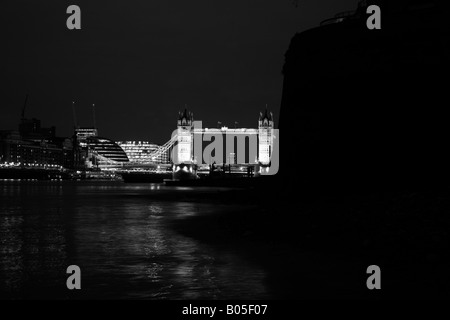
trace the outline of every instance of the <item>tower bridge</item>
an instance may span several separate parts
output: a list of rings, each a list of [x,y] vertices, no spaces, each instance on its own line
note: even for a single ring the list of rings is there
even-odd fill
[[[218,128],[202,128],[202,121],[194,121],[193,114],[189,112],[185,109],[185,111],[179,113],[178,126],[176,133],[176,139],[175,152],[172,153],[172,162],[175,164],[188,164],[192,163],[201,165],[214,163],[219,164],[253,164],[258,163],[264,165],[269,165],[273,149],[274,137],[274,127],[273,114],[266,109],[265,113],[260,113],[257,129],[250,128],[230,128],[226,127]],[[214,152],[214,156],[210,155]]]

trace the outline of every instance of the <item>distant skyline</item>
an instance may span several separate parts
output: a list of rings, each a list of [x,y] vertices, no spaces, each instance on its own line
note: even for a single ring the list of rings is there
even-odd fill
[[[96,120],[100,135],[116,140],[144,140],[163,144],[176,126],[177,114],[187,105],[196,120],[202,120],[205,127],[215,127],[219,121],[226,126],[233,127],[236,120],[240,127],[256,127],[259,114],[267,106],[274,114],[277,125],[283,80],[281,72],[285,53],[294,34],[316,26],[323,20],[331,17],[338,12],[356,9],[358,0],[308,0],[300,1],[297,8],[290,0],[276,1],[237,0],[218,2],[202,0],[191,2],[178,0],[167,2],[156,2],[142,0],[128,1],[84,1],[60,1],[56,3],[25,1],[6,2],[3,6],[3,41],[6,45],[6,58],[3,62],[2,75],[5,80],[1,90],[1,104],[0,129],[17,129],[25,96],[29,94],[25,117],[40,119],[43,127],[56,126],[58,136],[71,136],[73,125],[71,102],[76,101],[78,124],[82,126],[92,126],[92,103],[96,106]],[[81,7],[81,30],[67,30],[66,25],[66,9],[71,3]]]

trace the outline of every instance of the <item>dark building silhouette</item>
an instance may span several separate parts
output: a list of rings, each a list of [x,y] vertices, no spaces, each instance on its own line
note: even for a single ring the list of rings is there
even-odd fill
[[[30,139],[54,138],[56,135],[56,130],[55,126],[47,128],[42,128],[40,120],[35,118],[29,119],[22,118],[19,127],[19,131],[22,137]]]
[[[11,130],[4,130],[0,132],[0,163],[14,163],[12,164],[28,167],[56,166],[71,167],[72,165],[73,154],[72,145],[70,139],[55,136],[55,127],[46,128],[42,128],[40,120],[36,119],[27,119],[22,117],[19,127],[19,131]]]
[[[366,26],[366,1],[361,1],[354,13],[345,13],[324,21],[320,26],[295,35],[285,55],[285,64],[283,68],[284,82],[281,107],[280,128],[282,133],[280,174],[284,179],[297,178],[288,173],[287,161],[292,157],[292,152],[298,152],[299,177],[320,189],[348,187],[355,190],[424,187],[445,183],[449,175],[446,145],[449,138],[447,96],[450,47],[450,34],[446,26],[450,7],[445,1],[404,1],[370,1],[370,4],[378,4],[381,8],[382,30],[369,30]]]
[[[27,106],[28,94],[22,109],[20,121],[18,127],[19,131],[13,130],[6,130],[0,131],[0,163],[7,165],[31,168],[42,167],[48,167],[52,168],[59,167],[71,167],[73,162],[73,155],[72,144],[70,140],[65,138],[56,136],[56,129],[54,125],[48,128],[41,127],[41,120],[34,118],[29,119],[25,117],[25,111]]]

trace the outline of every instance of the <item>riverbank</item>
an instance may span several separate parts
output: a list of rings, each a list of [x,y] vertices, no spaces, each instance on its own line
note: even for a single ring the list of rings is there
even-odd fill
[[[446,213],[450,207],[450,190],[382,194],[350,195],[342,197],[321,197],[302,203],[301,198],[286,200],[283,205],[275,205],[268,202],[262,203],[250,210],[238,210],[234,212],[217,212],[206,215],[191,217],[174,222],[173,227],[181,233],[212,245],[239,247],[242,255],[268,270],[267,285],[275,296],[282,298],[411,298],[450,297],[450,279],[447,271],[450,267],[449,244],[450,217]],[[381,267],[383,276],[383,290],[378,292],[368,290],[366,286],[367,275],[366,268],[374,264]]]

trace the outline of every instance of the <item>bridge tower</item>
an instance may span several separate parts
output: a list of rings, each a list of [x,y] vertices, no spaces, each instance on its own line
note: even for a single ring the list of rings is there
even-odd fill
[[[268,165],[270,162],[273,146],[273,133],[274,125],[273,116],[272,112],[268,112],[267,107],[264,114],[260,113],[258,124],[259,124],[258,129],[259,146],[258,153],[258,158],[259,162],[263,165]]]
[[[189,112],[185,108],[184,112],[180,112],[177,125],[177,140],[178,146],[176,163],[179,164],[186,163],[184,164],[192,163],[193,141],[193,113]]]
[[[177,143],[175,159],[173,159],[173,179],[178,180],[185,180],[196,179],[198,178],[196,172],[198,167],[193,162],[193,131],[194,127],[193,114],[185,109],[184,112],[180,112],[177,124]]]

